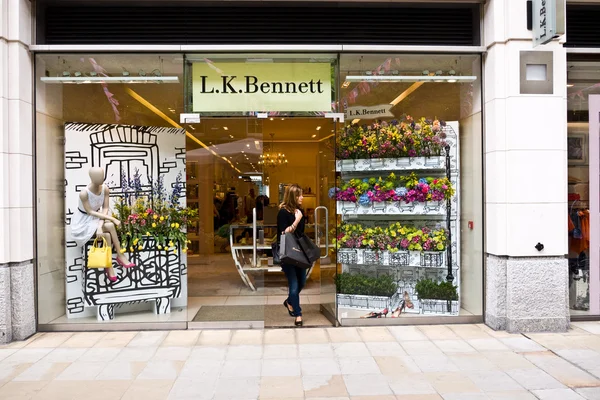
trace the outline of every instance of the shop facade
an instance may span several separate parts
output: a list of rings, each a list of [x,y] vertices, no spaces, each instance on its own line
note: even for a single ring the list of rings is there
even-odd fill
[[[74,8],[51,3],[38,5],[35,42],[26,36],[15,48],[21,67],[33,73],[28,85],[8,93],[25,98],[13,103],[30,119],[34,140],[13,152],[22,164],[30,164],[35,190],[11,201],[23,201],[10,215],[14,221],[7,247],[23,253],[6,253],[11,297],[6,335],[17,341],[37,330],[166,329],[281,326],[271,318],[270,301],[282,296],[275,266],[269,264],[267,219],[232,221],[224,228],[213,213],[214,199],[225,201],[234,187],[241,205],[251,187],[277,204],[280,186],[297,179],[311,203],[314,241],[322,248],[322,258],[310,272],[306,300],[331,326],[484,322],[495,329],[514,331],[565,330],[571,317],[569,293],[568,227],[564,218],[567,206],[566,88],[567,52],[559,39],[535,48],[534,60],[543,53],[553,90],[543,93],[524,91],[519,78],[525,53],[532,51],[531,34],[524,22],[500,30],[509,14],[523,11],[520,1],[425,5],[337,4],[338,16],[321,21],[327,28],[310,30],[310,37],[296,38],[294,25],[309,18],[305,7],[265,17],[265,9],[239,4],[228,10],[230,20],[239,23],[239,32],[225,34],[207,21],[202,32],[191,29],[196,18],[217,21],[221,11],[186,5],[171,10],[143,7],[131,21],[140,24],[154,13],[172,13],[171,26],[141,33],[109,28],[104,35],[90,35],[94,19],[115,11],[111,6]],[[102,166],[117,210],[119,198],[129,198],[131,204],[154,198],[156,182],[163,181],[167,198],[180,193],[172,206],[192,216],[180,241],[167,240],[150,228],[133,239],[122,230],[123,253],[142,268],[126,269],[114,265],[119,284],[111,286],[106,272],[87,268],[86,254],[70,240],[70,223],[78,208],[77,195],[88,183],[87,169]],[[347,26],[348,18],[361,14],[378,18],[379,24],[368,24],[358,39]],[[227,304],[253,307],[252,318],[220,318]],[[273,31],[243,23],[243,19],[258,21],[285,19],[274,43]],[[288,170],[266,169],[275,152],[288,157]],[[233,277],[209,269],[226,258]],[[410,17],[417,27],[397,28],[393,20]],[[13,230],[31,214],[31,231]],[[64,21],[77,17],[82,24],[65,28]],[[589,268],[590,295],[594,297],[594,273]],[[217,284],[232,278],[242,289]],[[190,25],[177,20],[176,14],[185,11]],[[438,21],[434,27],[419,27],[418,21]],[[153,225],[152,216],[145,216],[144,224]],[[254,71],[238,81],[231,77]],[[25,1],[20,12],[32,12]],[[332,10],[320,4],[323,16]],[[389,145],[402,151],[382,151]],[[119,219],[131,216],[120,209]],[[416,141],[430,145],[410,147]]]

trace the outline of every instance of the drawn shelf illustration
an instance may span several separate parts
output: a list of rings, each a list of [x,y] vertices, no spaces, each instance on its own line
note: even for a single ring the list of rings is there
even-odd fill
[[[183,129],[155,127],[76,123],[65,123],[65,191],[66,235],[66,313],[68,318],[81,318],[95,315],[100,322],[115,319],[115,308],[124,313],[153,309],[156,314],[169,313],[172,305],[185,306],[187,302],[187,272],[185,219],[192,216],[186,207],[185,190],[185,138]],[[73,216],[80,211],[79,192],[88,189],[90,168],[100,168],[104,173],[104,184],[109,190],[110,215],[121,223],[116,227],[122,250],[119,254],[113,249],[112,269],[116,274],[116,281],[111,281],[106,269],[87,268],[87,257],[93,238],[79,246],[73,237],[71,227]],[[127,268],[115,259],[120,255],[135,265]],[[172,215],[163,211],[170,208]],[[183,218],[176,221],[171,218]]]
[[[402,121],[377,122],[368,126],[348,126],[338,133],[336,171],[338,178],[338,186],[330,189],[330,197],[335,198],[340,223],[336,236],[337,259],[342,268],[337,282],[339,315],[358,315],[351,310],[364,310],[363,318],[379,318],[385,309],[396,316],[406,313],[457,315],[460,308],[459,296],[460,292],[460,210],[459,195],[460,191],[458,122],[414,120],[406,116]]]

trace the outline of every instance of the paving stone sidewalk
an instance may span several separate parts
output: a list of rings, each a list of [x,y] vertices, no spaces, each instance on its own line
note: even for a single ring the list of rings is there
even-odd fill
[[[86,400],[137,399],[234,399],[381,399],[447,400],[502,399],[518,400],[533,399],[600,399],[600,322],[573,323],[569,333],[516,335],[493,331],[483,325],[411,326],[320,329],[316,328],[230,331],[221,330],[153,332],[118,332],[50,333],[38,334],[26,341],[0,346],[0,399],[82,399]]]

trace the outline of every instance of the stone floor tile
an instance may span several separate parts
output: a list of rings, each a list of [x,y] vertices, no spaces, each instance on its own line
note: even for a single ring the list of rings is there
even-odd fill
[[[334,352],[332,346],[329,344],[298,344],[299,358],[311,358],[330,357],[334,357]]]
[[[130,332],[109,332],[93,345],[94,348],[122,348],[128,345],[131,341],[139,332],[134,331]]]
[[[520,334],[512,334],[502,330],[497,331],[490,328],[487,325],[483,324],[476,324],[474,325],[483,331],[483,332],[488,334],[490,336],[496,338],[505,338],[518,336]]]
[[[261,359],[263,355],[263,345],[243,345],[235,346],[231,345],[233,346],[229,346],[226,355],[226,359],[229,360],[257,359]]]
[[[541,400],[584,400],[584,397],[581,396],[574,391],[570,389],[544,389],[540,390],[534,390],[531,392]]]
[[[143,331],[145,332],[140,332],[128,343],[127,348],[143,347],[141,348],[150,347],[156,347],[160,346],[168,334],[168,332],[158,331]]]
[[[516,353],[510,352],[486,352],[481,354],[484,356],[499,368],[505,371],[517,369],[536,369],[535,365],[533,364],[522,355]]]
[[[305,398],[317,398],[321,397],[325,398],[338,397],[342,397],[349,396],[342,376],[337,374],[331,375],[306,376],[303,371],[303,379],[302,377]]]
[[[576,392],[581,396],[587,400],[599,400],[600,398],[600,387],[594,387],[590,388],[581,388],[575,389],[575,393]]]
[[[258,345],[263,346],[263,341],[264,331],[259,329],[249,329],[247,330],[235,330],[232,335],[230,345]]]
[[[265,345],[263,348],[263,359],[294,359],[299,358],[298,345],[294,344],[275,344],[273,345]]]
[[[58,363],[44,362],[40,361],[32,365],[27,369],[14,378],[13,381],[49,381],[54,380],[58,376],[68,367],[69,367],[70,363]]]
[[[572,322],[571,325],[592,334],[599,335],[600,335],[600,322],[595,321],[592,321],[588,322]]]
[[[489,400],[489,397],[484,393],[448,393],[443,395],[443,399],[446,400]]]
[[[176,331],[171,331],[164,340],[161,344],[161,346],[168,347],[188,347],[193,346],[197,343],[199,336],[201,332],[196,330],[180,330]]]
[[[520,369],[518,370],[512,370],[506,371],[510,376],[525,388],[529,390],[550,389],[564,389],[565,386],[545,372],[539,369]]]
[[[351,327],[340,327],[338,328],[328,328],[326,329],[332,343],[353,342],[358,342],[363,341],[359,333],[357,328]]]
[[[423,394],[421,395],[399,395],[395,396],[396,400],[443,400],[443,398],[438,394]]]
[[[178,400],[182,399],[189,400],[210,400],[214,398],[217,384],[217,380],[202,380],[191,378],[183,378],[181,377],[175,380],[169,393],[168,400]],[[141,382],[140,380],[135,382]],[[147,382],[153,382],[152,380]]]
[[[573,338],[569,336],[565,336],[557,334],[545,333],[540,334],[528,334],[529,338],[534,341],[541,346],[549,350],[556,351],[567,349],[589,349],[583,341],[579,340],[573,340]]]
[[[390,326],[386,328],[390,331],[390,332],[396,339],[398,342],[402,343],[408,341],[420,341],[427,340],[427,338],[417,327],[413,326]]]
[[[191,353],[192,349],[191,347],[159,347],[153,357],[151,361],[186,361],[189,357]]]
[[[376,362],[373,357],[369,356],[367,357],[345,357],[338,360],[340,365],[341,371],[343,375],[354,375],[377,374],[382,374]]]
[[[436,390],[440,394],[443,396],[452,393],[478,393],[482,392],[475,383],[462,373],[454,372],[434,372],[430,373],[424,373],[425,377]]]
[[[206,381],[211,380],[217,380],[223,368],[225,362],[222,360],[194,360],[188,359],[179,373],[178,378],[186,378]]]
[[[527,338],[523,336],[519,337],[507,338],[500,338],[499,340],[506,345],[511,349],[516,352],[529,352],[546,351],[546,348],[545,348],[534,341]]]
[[[55,363],[61,362],[64,363],[69,363],[73,362],[77,360],[85,354],[89,350],[82,348],[56,348],[40,360],[40,362]]]
[[[108,333],[104,332],[80,332],[74,334],[68,339],[61,344],[60,347],[77,348],[91,348]]]
[[[393,394],[389,384],[385,377],[379,374],[375,374],[371,375],[347,375],[343,376],[347,391],[351,397],[358,396],[365,396],[388,395]]]
[[[329,343],[329,338],[325,329],[317,328],[313,328],[309,329],[296,329],[296,339],[298,344],[316,344]]]
[[[479,388],[485,392],[508,391],[522,391],[525,389],[503,371],[470,371],[465,373],[467,377],[473,381]]]
[[[262,361],[262,367],[261,376],[283,377],[296,376],[300,376],[301,374],[300,361],[296,359],[268,359]]]
[[[349,399],[354,400],[396,400],[396,396],[392,395],[374,395],[372,396],[353,396]]]
[[[200,361],[201,360],[225,360],[227,351],[227,347],[223,346],[197,346],[192,349],[188,360]]]
[[[491,338],[491,336],[475,325],[465,324],[461,324],[459,325],[447,325],[457,336],[464,340],[473,339],[487,339]]]
[[[37,362],[49,354],[54,348],[33,348],[31,349],[25,348],[23,349],[19,349],[15,352],[0,362],[2,364],[16,364],[33,363]]]
[[[74,399],[97,400],[120,400],[124,394],[132,383],[131,381],[55,381],[49,383],[33,397],[36,400]]]
[[[0,387],[0,399],[7,400],[26,400],[31,399],[45,387],[49,383],[48,381],[28,382],[14,382],[9,382],[4,385]]]
[[[409,356],[402,356],[398,357],[374,357],[382,374],[389,377],[402,376],[406,374],[419,373],[422,372],[413,359]]]
[[[55,332],[51,333],[45,333],[41,335],[31,342],[26,345],[25,348],[54,348],[59,346],[71,337],[73,336],[73,333],[63,332]]]
[[[337,357],[369,357],[370,353],[365,343],[359,342],[350,342],[348,343],[334,343],[333,348],[334,352]]]
[[[568,332],[564,332],[560,333],[561,335],[569,337],[572,336],[581,336],[585,335],[585,336],[593,334],[593,333],[587,331],[577,326],[573,325],[571,325],[567,331]]]
[[[456,353],[473,353],[477,351],[464,340],[432,340],[435,345],[443,352],[447,354]]]
[[[98,375],[105,367],[108,364],[104,362],[89,362],[77,361],[72,363],[60,374],[58,376],[55,380],[60,381],[85,381],[94,380]]]
[[[217,382],[214,399],[217,400],[227,400],[250,399],[255,399],[259,396],[260,384],[260,377],[247,377],[245,378],[225,378],[221,379]]]
[[[276,377],[262,377],[260,381],[260,390],[259,395],[260,399],[304,399],[304,391],[302,377],[288,377],[284,379]]]
[[[7,349],[2,348],[1,350],[0,348],[0,361],[4,360],[5,359],[16,352],[19,349],[11,349],[5,348]]]
[[[499,368],[487,358],[481,354],[475,353],[456,353],[454,354],[449,354],[448,356],[457,367],[462,371],[487,371],[498,370]]]
[[[137,380],[174,380],[177,378],[185,363],[186,362],[180,361],[149,361],[144,368],[141,373],[137,376]]]
[[[430,341],[426,340],[427,341],[420,341],[400,342],[403,348],[407,353],[407,354],[412,356],[429,355],[443,355],[443,353],[435,344]]]
[[[231,339],[232,334],[230,330],[203,330],[200,334],[198,340],[197,345],[218,346],[225,346],[229,344]]]
[[[139,374],[143,371],[147,364],[148,363],[142,362],[109,362],[100,373],[96,376],[96,380],[135,380]]]
[[[412,357],[415,362],[419,368],[423,372],[448,372],[459,371],[459,368],[445,355],[421,355]]]
[[[383,356],[381,357],[389,356],[393,356],[397,357],[400,356],[406,356],[407,354],[400,344],[396,342],[367,342],[366,345],[368,349],[371,356]]]
[[[364,342],[396,342],[396,339],[390,332],[386,327],[359,327],[357,330],[360,336]]]
[[[296,343],[296,339],[295,330],[291,329],[273,329],[271,330],[266,330],[264,333],[264,343],[267,345],[277,345],[275,344],[284,345],[293,345]]]
[[[585,336],[579,336],[576,340],[572,340],[575,342],[579,342],[584,345],[588,348],[600,352],[600,335],[589,335]]]
[[[134,381],[124,394],[121,400],[137,400],[141,399],[146,400],[163,400],[167,398],[175,381],[171,380],[156,380],[154,381]]]
[[[422,373],[406,373],[401,375],[389,378],[388,381],[390,387],[396,396],[408,396],[429,395],[438,394],[434,388]]]
[[[35,340],[44,334],[45,333],[36,333],[27,339],[22,341],[14,341],[10,343],[0,345],[0,349],[19,349],[23,348],[33,341]]]
[[[581,369],[575,366],[571,363],[550,352],[544,353],[532,353],[524,355],[527,359],[565,385],[572,388],[577,387],[583,387],[600,386],[600,380]]]
[[[499,340],[495,338],[490,339],[472,339],[466,340],[470,345],[478,351],[484,352],[485,351],[509,351],[510,349],[504,344]]]
[[[262,361],[260,360],[227,360],[224,364],[221,376],[226,378],[239,377],[261,377]]]
[[[9,382],[35,364],[33,363],[23,363],[21,364],[0,364],[0,387],[6,383]]]
[[[114,359],[115,361],[144,362],[150,361],[156,352],[158,348],[156,347],[136,347],[132,348],[126,347],[119,351],[118,355]],[[97,348],[93,350],[98,350]],[[85,354],[82,358],[86,356]]]
[[[112,348],[94,348],[87,349],[80,349],[85,351],[76,361],[95,362],[107,362],[112,361],[118,358],[121,353],[125,351],[126,355],[128,351],[132,351],[132,353],[151,353],[150,356],[153,354],[151,349],[134,349]],[[78,349],[56,349],[59,350],[80,350]],[[145,360],[131,360],[134,361],[147,361]],[[52,353],[48,354],[51,355]]]
[[[302,358],[300,361],[303,376],[321,376],[340,375],[341,371],[340,366],[338,362],[335,358]]]
[[[538,400],[532,393],[528,391],[523,390],[521,391],[510,391],[488,392],[486,393],[491,400]]]
[[[442,325],[423,325],[417,327],[428,339],[433,340],[456,340],[460,339],[449,327]]]
[[[559,356],[563,358],[585,370],[591,370],[600,368],[600,352],[585,348],[587,349],[566,349],[555,351]]]

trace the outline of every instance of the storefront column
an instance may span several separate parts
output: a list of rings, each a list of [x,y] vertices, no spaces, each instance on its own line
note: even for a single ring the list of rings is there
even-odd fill
[[[486,266],[486,302],[485,321],[488,326],[513,332],[548,331],[565,331],[569,326],[567,248],[567,198],[566,107],[566,51],[558,40],[533,48],[532,33],[526,29],[526,2],[519,0],[490,0],[486,2],[484,20],[485,42],[488,52],[484,61],[485,158]],[[524,51],[549,52],[545,54],[528,55],[534,59],[540,55],[551,57],[553,90],[548,94],[523,94],[520,65],[523,61]]]
[[[28,49],[32,36],[32,3],[27,0],[0,0],[0,260],[0,343],[24,339],[36,332],[33,257],[34,248],[33,227],[33,184],[32,71],[33,59]]]

